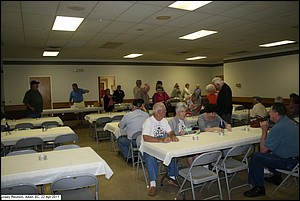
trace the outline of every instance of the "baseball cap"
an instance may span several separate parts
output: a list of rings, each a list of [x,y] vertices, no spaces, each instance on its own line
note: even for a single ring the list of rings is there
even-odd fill
[[[144,100],[142,99],[136,99],[133,101],[133,105],[137,107],[141,107],[142,105],[143,103],[144,105]]]
[[[39,84],[40,82],[33,80],[30,82],[30,85]]]

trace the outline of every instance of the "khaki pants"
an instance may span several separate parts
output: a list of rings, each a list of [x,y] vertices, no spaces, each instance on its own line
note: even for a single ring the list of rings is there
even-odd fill
[[[75,108],[85,108],[85,104],[84,101],[80,101],[82,102],[74,102],[73,105]]]

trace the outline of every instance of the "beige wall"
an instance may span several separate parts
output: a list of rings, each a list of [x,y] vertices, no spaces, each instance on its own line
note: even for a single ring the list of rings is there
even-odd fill
[[[230,63],[224,63],[224,78],[226,82],[230,85],[234,96],[242,97],[257,96],[272,98],[272,97],[281,96],[284,98],[289,98],[289,94],[294,92],[299,94],[299,55],[291,55],[287,56],[284,56],[261,59]],[[236,87],[237,82],[241,84],[241,87]]]
[[[234,97],[250,97],[256,95],[264,97],[274,97],[279,95],[284,98],[288,98],[289,94],[294,92],[299,94],[299,55],[284,56],[253,60],[229,63],[225,63],[224,66],[214,67],[196,67],[174,66],[140,66],[136,65],[132,66],[124,65],[82,65],[78,66],[74,65],[3,65],[3,86],[1,87],[4,92],[5,104],[10,105],[22,104],[23,97],[25,93],[29,88],[28,76],[47,76],[51,77],[52,87],[52,102],[63,102],[68,101],[72,83],[76,82],[81,87],[90,90],[90,93],[84,95],[85,101],[94,100],[98,100],[98,76],[116,76],[116,85],[120,84],[125,92],[125,99],[133,99],[133,94],[132,90],[135,85],[136,79],[141,79],[143,83],[148,82],[151,87],[149,94],[151,97],[155,90],[155,84],[157,80],[162,80],[165,89],[170,95],[175,83],[178,82],[182,90],[186,82],[190,83],[192,91],[198,82],[201,86],[203,95],[206,95],[205,88],[214,76],[224,74],[225,82],[231,86]],[[83,69],[83,72],[74,72],[75,68]],[[235,86],[238,83],[242,84],[240,88]]]
[[[186,81],[191,85],[190,89],[194,89],[196,84],[199,83],[203,89],[210,81],[216,71],[218,75],[223,72],[222,66],[213,68],[214,70],[210,67],[193,67],[171,66],[161,66],[149,67],[149,66],[103,65],[98,66],[92,65],[80,65],[80,67],[68,65],[30,65],[4,65],[4,93],[6,105],[11,105],[22,104],[23,97],[25,93],[29,88],[28,76],[50,76],[52,84],[52,96],[53,102],[61,102],[68,101],[72,83],[76,82],[80,88],[90,89],[90,93],[84,95],[85,100],[98,100],[98,85],[97,80],[99,76],[107,75],[116,77],[116,85],[120,84],[125,93],[125,98],[129,99],[133,98],[133,94],[132,90],[135,85],[136,79],[141,79],[143,83],[149,82],[151,88],[149,94],[151,97],[155,90],[155,84],[157,80],[162,80],[165,89],[170,95],[175,83],[178,82],[182,90]],[[83,72],[74,72],[75,68],[83,69]]]

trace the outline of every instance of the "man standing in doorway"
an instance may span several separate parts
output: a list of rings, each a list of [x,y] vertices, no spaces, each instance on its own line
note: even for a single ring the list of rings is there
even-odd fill
[[[23,99],[23,103],[26,105],[26,109],[27,117],[34,118],[40,118],[43,110],[43,99],[41,94],[38,89],[38,86],[39,82],[32,80],[30,83],[30,90],[27,91]]]

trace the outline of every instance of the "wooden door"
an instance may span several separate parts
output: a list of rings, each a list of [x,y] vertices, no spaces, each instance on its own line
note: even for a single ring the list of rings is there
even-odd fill
[[[40,82],[38,88],[43,98],[43,109],[51,109],[52,107],[51,89],[51,86],[50,77],[29,77],[29,82],[33,80]]]

